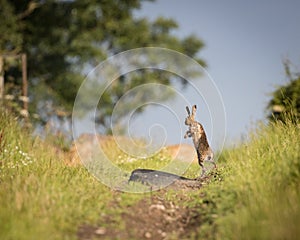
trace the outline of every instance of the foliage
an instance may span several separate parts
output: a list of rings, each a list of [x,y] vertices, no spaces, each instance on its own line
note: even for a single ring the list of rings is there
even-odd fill
[[[22,36],[20,32],[20,27],[21,27],[18,23],[18,17],[14,12],[14,7],[6,0],[1,0],[0,3],[0,11],[1,21],[0,30],[1,34],[0,43],[0,53],[2,54],[14,52],[18,52],[21,50],[22,40]]]
[[[287,84],[283,86],[279,86],[272,94],[272,98],[268,104],[268,108],[269,112],[272,112],[268,115],[269,120],[273,121],[277,120],[284,121],[286,118],[286,114],[291,115],[293,122],[299,122],[300,116],[300,74],[291,72],[289,63],[285,62],[285,66],[286,74],[289,80]]]
[[[1,0],[0,15],[2,20],[0,28],[2,34],[0,40],[0,54],[25,52],[28,57],[28,70],[30,85],[30,108],[31,116],[37,116],[32,113],[38,113],[41,121],[45,123],[52,117],[56,116],[60,119],[69,119],[75,97],[79,87],[84,78],[84,74],[109,56],[131,48],[151,46],[170,48],[182,52],[204,64],[203,60],[197,58],[197,53],[203,46],[203,42],[193,35],[180,39],[172,33],[178,26],[174,20],[161,17],[152,22],[144,18],[134,18],[133,11],[139,10],[142,0],[106,0],[102,1],[92,0],[84,1],[80,0],[64,1],[45,0],[47,1],[21,0]],[[171,84],[169,74],[161,75],[159,79],[151,73],[141,72],[134,77],[123,76],[116,85],[111,88],[104,99],[99,114],[98,123],[107,130],[108,122],[113,106],[126,90],[147,82],[156,81]],[[4,79],[13,78],[17,85],[18,70],[7,65]]]

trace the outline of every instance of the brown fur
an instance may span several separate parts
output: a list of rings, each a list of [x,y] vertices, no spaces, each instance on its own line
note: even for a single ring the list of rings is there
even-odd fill
[[[184,138],[191,137],[193,140],[194,146],[197,153],[198,161],[198,162],[202,169],[202,176],[205,172],[205,170],[203,164],[204,161],[209,161],[213,163],[216,168],[216,165],[214,161],[214,157],[213,152],[209,145],[204,128],[203,127],[200,123],[195,120],[197,106],[195,104],[192,108],[192,114],[190,114],[190,110],[187,106],[186,108],[188,115],[185,120],[185,125],[189,126],[188,130],[184,136]]]

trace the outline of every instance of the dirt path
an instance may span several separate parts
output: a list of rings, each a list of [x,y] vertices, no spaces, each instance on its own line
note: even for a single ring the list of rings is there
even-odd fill
[[[126,208],[116,201],[111,202],[108,207],[114,209],[115,215],[109,216],[99,213],[99,225],[95,225],[81,224],[78,228],[77,235],[79,240],[100,239],[153,239],[157,240],[162,239],[187,239],[193,237],[198,236],[199,227],[203,221],[203,216],[200,212],[197,206],[192,207],[187,204],[191,201],[189,192],[198,190],[210,180],[208,178],[203,180],[195,181],[180,178],[176,180],[166,188],[153,193],[152,196],[148,194],[142,199],[135,204]],[[191,146],[187,146],[181,147],[178,151],[178,145],[167,149],[171,155],[175,152],[176,156],[183,156],[182,159],[189,159],[194,156],[186,156],[190,151]],[[75,150],[70,154],[72,158],[67,165],[75,165],[79,163]],[[176,201],[170,201],[167,196],[170,189],[175,196]],[[87,136],[79,143],[84,145],[90,141],[90,136]],[[116,194],[124,194],[121,192],[116,192]],[[167,178],[173,176],[163,176]]]
[[[179,238],[186,237],[201,223],[201,217],[195,209],[186,207],[186,206],[176,204],[171,201],[166,201],[164,198],[164,193],[163,191],[154,196],[140,200],[138,203],[126,210],[126,212],[121,215],[123,221],[125,225],[125,229],[121,230],[118,230],[107,227],[92,226],[84,225],[80,226],[78,232],[78,236],[80,240],[97,239],[101,239],[105,238],[110,239],[160,239],[179,237]],[[182,195],[182,202],[186,201],[184,195]]]
[[[195,186],[184,185],[176,188],[171,188],[173,192],[170,193],[174,195],[177,202],[168,200],[169,189],[164,189],[147,196],[139,201],[134,205],[130,206],[126,209],[122,208],[118,202],[112,202],[110,207],[122,210],[121,216],[123,227],[118,226],[113,228],[114,220],[110,218],[105,219],[106,223],[106,227],[100,226],[81,225],[78,230],[78,237],[80,240],[99,239],[173,239],[189,239],[199,235],[200,226],[205,221],[207,221],[207,215],[210,213],[206,213],[208,205],[212,205],[209,202],[205,203],[201,206],[189,206],[188,204],[191,200],[190,191],[197,191]],[[203,184],[207,184],[209,180],[209,177],[200,184],[198,184],[197,189],[201,188]],[[199,197],[203,199],[205,197],[202,193],[198,191]],[[183,181],[181,184],[185,184]]]

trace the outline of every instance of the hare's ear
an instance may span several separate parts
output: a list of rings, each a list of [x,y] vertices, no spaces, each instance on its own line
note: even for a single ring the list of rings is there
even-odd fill
[[[186,110],[189,116],[190,116],[190,111],[188,106],[186,106]]]
[[[192,110],[192,116],[195,116],[197,108],[197,106],[195,105],[193,105]]]

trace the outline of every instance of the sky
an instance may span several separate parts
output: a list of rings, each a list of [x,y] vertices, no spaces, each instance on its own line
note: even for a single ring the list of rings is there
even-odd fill
[[[263,121],[267,118],[265,109],[270,98],[270,94],[276,87],[287,83],[282,60],[287,58],[295,65],[300,67],[300,30],[299,26],[300,20],[300,1],[294,0],[274,0],[270,1],[264,0],[243,1],[239,0],[214,1],[192,0],[185,1],[181,0],[158,0],[154,2],[144,2],[140,10],[134,13],[136,17],[146,17],[151,20],[161,16],[174,19],[180,27],[175,32],[176,36],[183,37],[194,34],[205,42],[205,48],[199,52],[199,56],[203,58],[208,65],[207,70],[221,93],[226,113],[226,143],[237,142],[253,128],[258,121]],[[143,123],[154,116],[151,111],[141,116]],[[176,143],[179,138],[171,133],[166,143]]]
[[[279,86],[288,83],[283,66],[283,59],[289,59],[300,70],[300,0],[254,0],[250,1],[234,0],[219,1],[215,0],[158,0],[153,2],[143,1],[141,8],[134,12],[136,18],[145,17],[152,21],[161,16],[174,19],[180,27],[173,33],[180,38],[193,34],[200,38],[205,43],[205,47],[199,52],[199,56],[205,60],[208,66],[206,69],[209,75],[202,82],[212,79],[220,96],[215,96],[216,99],[220,97],[224,107],[218,116],[214,114],[215,102],[208,99],[205,91],[206,85],[199,85],[204,94],[200,97],[190,88],[178,93],[190,100],[190,105],[197,104],[198,108],[197,118],[203,125],[207,133],[209,141],[214,149],[221,150],[224,145],[238,144],[259,121],[266,121],[266,107],[270,99],[270,94]],[[137,115],[129,121],[128,126],[129,135],[136,137],[148,138],[154,142],[164,145],[183,143],[192,144],[191,138],[184,140],[183,136],[187,128],[183,123],[186,116],[184,101],[175,101],[168,106],[150,105],[142,115]],[[89,132],[94,130],[94,124],[80,123],[78,124],[85,127],[79,132]]]

